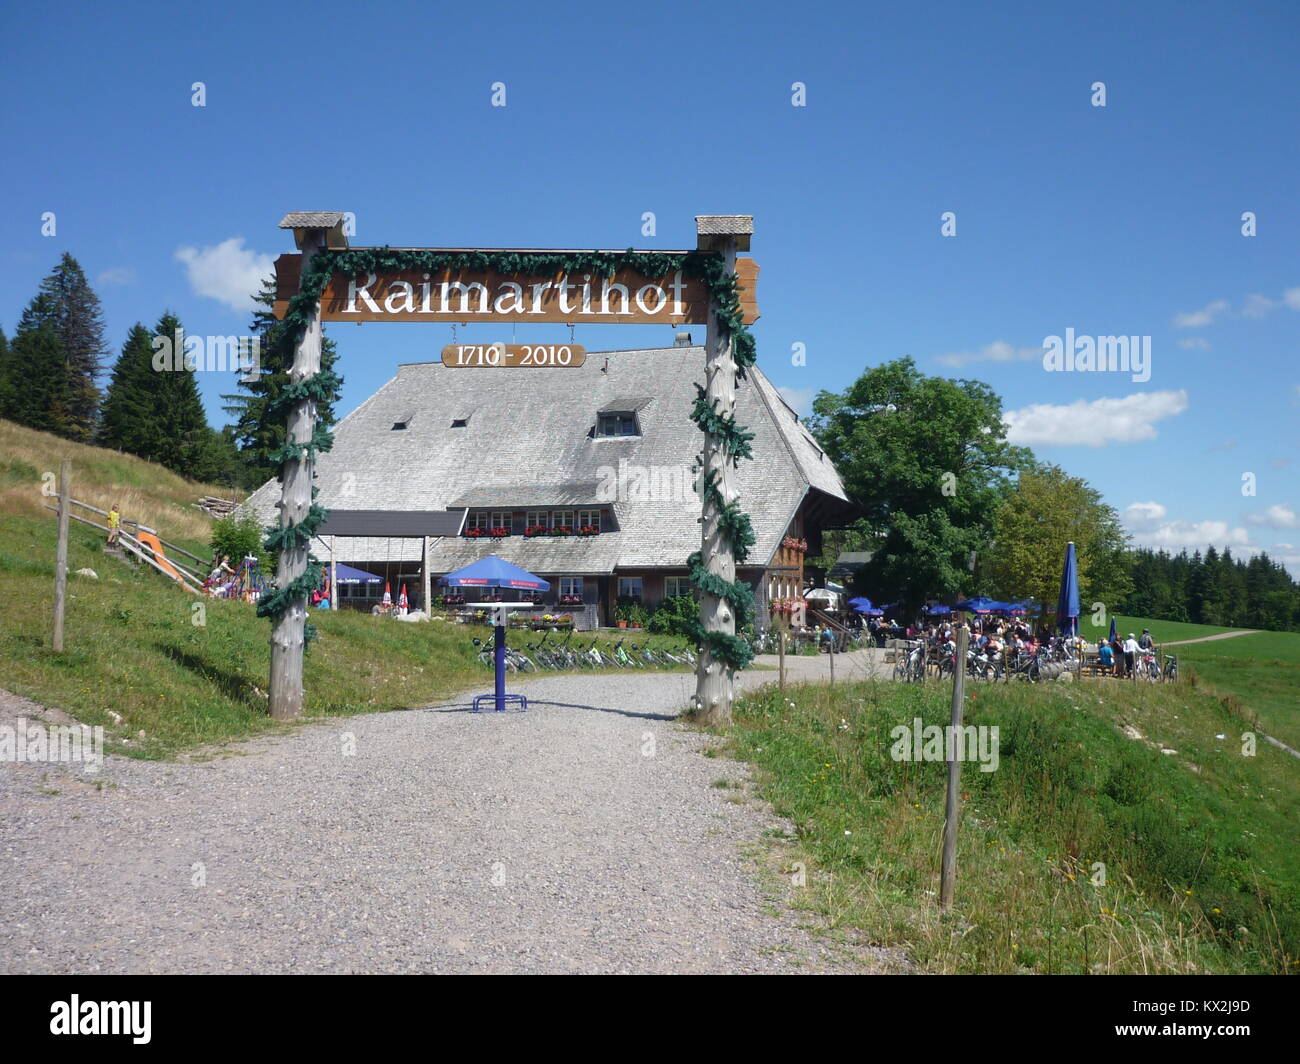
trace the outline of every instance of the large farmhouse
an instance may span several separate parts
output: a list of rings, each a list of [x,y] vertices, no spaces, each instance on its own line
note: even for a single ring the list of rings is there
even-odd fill
[[[313,552],[383,577],[394,585],[406,583],[414,604],[420,599],[425,565],[435,579],[492,552],[547,579],[553,587],[541,602],[575,608],[586,625],[611,623],[619,598],[636,599],[651,609],[666,596],[690,593],[685,560],[700,547],[700,498],[692,489],[693,463],[703,437],[688,416],[705,363],[702,347],[592,352],[580,368],[448,367],[440,363],[403,364],[388,383],[337,426],[334,447],[317,460],[318,501],[331,512]],[[833,464],[765,376],[754,368],[738,389],[736,420],[754,433],[752,461],[741,461],[734,477],[742,506],[750,515],[758,541],[737,576],[752,582],[760,605],[801,595],[805,552],[818,552],[822,528],[842,525],[852,513]],[[279,484],[272,480],[256,491],[248,502],[268,524],[276,519]],[[344,607],[378,591],[343,585],[338,590]]]

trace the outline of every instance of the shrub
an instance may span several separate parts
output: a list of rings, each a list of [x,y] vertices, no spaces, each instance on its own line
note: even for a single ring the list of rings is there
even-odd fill
[[[237,567],[241,559],[250,554],[258,558],[259,566],[265,576],[273,571],[273,560],[262,550],[263,530],[255,514],[245,511],[237,511],[213,522],[210,543],[215,556],[228,555],[232,567]]]
[[[649,633],[682,636],[687,635],[689,622],[698,618],[699,607],[692,595],[682,595],[664,599],[647,623]]]

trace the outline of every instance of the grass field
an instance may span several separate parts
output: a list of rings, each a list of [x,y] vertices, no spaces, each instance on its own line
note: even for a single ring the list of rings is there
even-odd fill
[[[1118,636],[1123,639],[1131,632],[1139,636],[1144,627],[1149,627],[1157,644],[1168,642],[1195,639],[1236,630],[1229,628],[1145,618],[1126,617],[1115,615]],[[1094,643],[1109,635],[1110,617],[1108,616],[1105,625],[1095,627],[1091,622],[1091,615],[1086,614],[1080,620],[1080,635]]]
[[[1257,718],[1263,731],[1300,751],[1300,633],[1261,632],[1212,642],[1175,647],[1181,661],[1204,683],[1239,700],[1247,719]]]
[[[798,826],[794,856],[810,869],[801,901],[835,932],[856,929],[873,942],[901,946],[928,971],[1016,973],[1295,972],[1300,952],[1300,762],[1264,743],[1248,758],[1238,739],[1246,724],[1233,704],[1186,684],[1173,687],[1084,682],[1076,685],[978,685],[969,695],[966,723],[1001,728],[1001,759],[996,772],[965,765],[956,906],[946,915],[937,906],[946,764],[893,760],[891,729],[920,717],[927,725],[948,723],[950,687],[881,683],[793,688],[785,702],[770,688],[740,701],[729,751],[756,765],[761,795]]]

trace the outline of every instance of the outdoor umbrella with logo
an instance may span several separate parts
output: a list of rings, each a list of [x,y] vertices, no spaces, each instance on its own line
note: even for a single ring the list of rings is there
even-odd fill
[[[481,587],[512,588],[525,591],[546,591],[550,589],[549,582],[514,565],[495,555],[488,556],[439,578],[438,585],[453,587]],[[507,699],[518,702],[521,708],[527,709],[527,699],[521,695],[507,695],[505,691],[506,629],[505,618],[509,608],[531,606],[531,603],[506,604],[497,602],[493,607],[495,631],[495,682],[493,695],[475,696],[474,709],[478,711],[483,701],[494,700],[496,711],[504,711]]]

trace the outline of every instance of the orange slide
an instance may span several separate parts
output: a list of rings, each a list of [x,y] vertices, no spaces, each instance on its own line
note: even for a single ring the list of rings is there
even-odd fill
[[[154,534],[140,530],[135,537],[140,544],[150,549],[153,553],[154,559],[160,567],[177,582],[188,588],[179,572],[167,561],[162,544]]]

